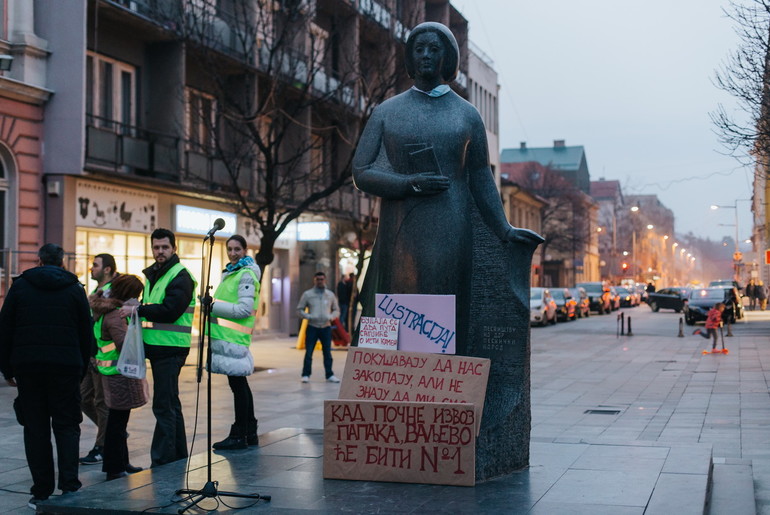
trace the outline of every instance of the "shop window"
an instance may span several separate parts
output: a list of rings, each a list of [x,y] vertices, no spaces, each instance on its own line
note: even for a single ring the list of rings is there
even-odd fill
[[[87,56],[86,71],[86,114],[93,118],[92,122],[95,126],[118,132],[127,133],[130,127],[136,125],[137,111],[136,100],[137,96],[136,85],[136,67],[129,64],[89,52]]]

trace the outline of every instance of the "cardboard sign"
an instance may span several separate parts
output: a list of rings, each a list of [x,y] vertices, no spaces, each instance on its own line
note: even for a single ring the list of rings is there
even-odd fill
[[[383,401],[473,403],[477,408],[476,419],[480,425],[491,361],[484,358],[380,350],[350,347],[339,394],[340,399],[372,400]]]
[[[361,317],[359,333],[358,346],[365,348],[374,348],[392,350],[396,350],[398,345],[398,333],[399,321],[391,318]]]
[[[400,321],[398,337],[398,350],[418,352],[454,354],[456,341],[455,322],[455,297],[451,295],[376,294],[376,306],[375,313],[376,317],[383,317],[392,318]]]
[[[323,458],[324,478],[357,480],[473,486],[475,482],[475,412],[473,404],[400,403],[363,401],[327,400],[324,404],[324,447]]]

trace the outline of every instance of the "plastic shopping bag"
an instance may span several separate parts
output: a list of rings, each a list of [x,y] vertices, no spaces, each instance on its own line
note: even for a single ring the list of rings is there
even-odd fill
[[[117,369],[119,373],[126,377],[137,379],[143,379],[146,375],[146,368],[141,318],[135,315],[130,318],[124,341],[117,364]]]

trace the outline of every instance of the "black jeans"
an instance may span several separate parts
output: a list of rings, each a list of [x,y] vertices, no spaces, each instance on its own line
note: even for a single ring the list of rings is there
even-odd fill
[[[156,420],[156,424],[151,445],[151,461],[153,467],[186,458],[188,454],[184,421],[179,394],[178,378],[187,355],[177,354],[160,358],[150,358],[153,380],[153,395],[152,410]]]
[[[257,428],[257,420],[254,415],[253,396],[246,376],[228,376],[228,383],[233,394],[234,398],[234,405],[235,421],[233,425],[233,436],[245,437],[251,434],[256,434]]]
[[[54,466],[51,433],[51,427],[56,441],[58,468],[58,488],[64,491],[76,491],[82,486],[78,478],[80,430],[80,425],[82,421],[80,389],[81,377],[79,373],[52,373],[48,370],[37,372],[20,372],[16,374],[19,396],[19,404],[24,424],[24,441],[26,457],[33,481],[31,493],[36,499],[46,499],[54,492]]]
[[[102,470],[109,474],[116,474],[125,471],[129,461],[126,432],[131,410],[123,410],[109,409],[105,433],[103,456],[103,465]]]
[[[312,367],[312,355],[317,341],[321,340],[323,359],[326,379],[333,375],[332,367],[331,344],[331,327],[318,328],[308,324],[306,332],[305,353],[302,376],[310,376]]]

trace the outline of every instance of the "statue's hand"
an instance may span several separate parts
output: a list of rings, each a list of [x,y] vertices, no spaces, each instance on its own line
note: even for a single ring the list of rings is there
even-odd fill
[[[432,173],[421,173],[410,176],[409,181],[409,185],[411,190],[410,194],[417,196],[428,196],[437,194],[448,189],[450,184],[449,179],[445,176]]]
[[[524,243],[535,246],[539,245],[545,241],[543,237],[531,230],[523,228],[510,227],[506,236],[507,241],[513,242]]]

